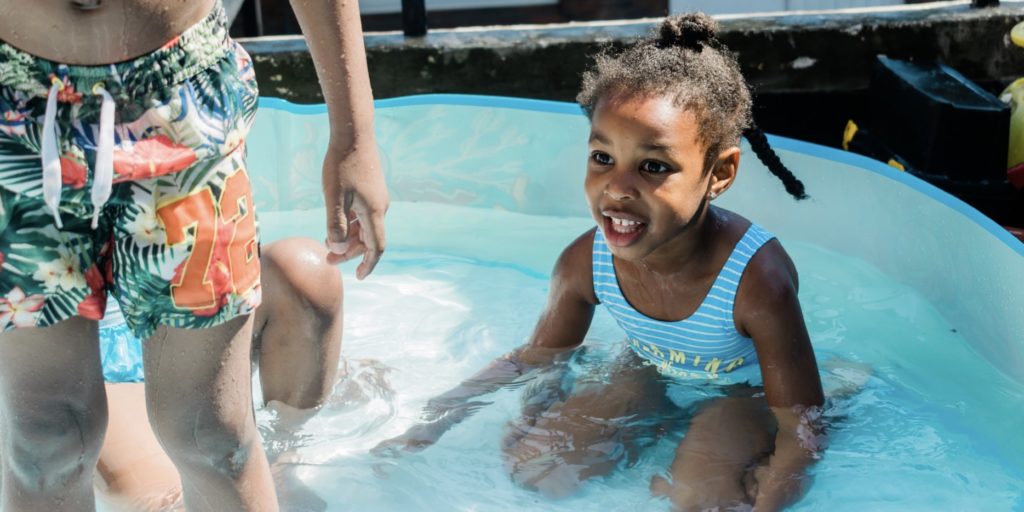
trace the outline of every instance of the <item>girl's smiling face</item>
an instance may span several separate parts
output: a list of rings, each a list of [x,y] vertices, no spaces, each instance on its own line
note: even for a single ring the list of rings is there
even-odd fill
[[[635,95],[611,94],[597,102],[592,114],[588,164],[585,190],[592,213],[602,230],[614,255],[632,261],[639,261],[657,253],[671,258],[675,241],[690,231],[690,227],[697,224],[706,210],[705,203],[711,193],[718,195],[730,185],[738,164],[739,150],[733,146],[722,152],[713,164],[711,172],[705,172],[705,146],[698,138],[698,122],[694,113],[674,105],[672,97],[665,95]]]

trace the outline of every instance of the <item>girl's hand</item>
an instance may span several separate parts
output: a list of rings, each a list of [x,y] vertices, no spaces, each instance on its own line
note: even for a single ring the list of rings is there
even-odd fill
[[[428,417],[421,421],[414,424],[402,434],[381,442],[371,450],[372,454],[379,456],[396,457],[405,452],[410,453],[420,451],[434,444],[451,428],[491,402],[482,401],[472,401],[444,407],[437,405],[428,405]]]
[[[362,255],[363,259],[357,269],[356,277],[361,280],[371,273],[379,260],[386,246],[383,217],[390,203],[375,141],[371,136],[369,141],[364,139],[358,144],[347,148],[332,141],[328,148],[323,167],[323,186],[327,216],[327,260],[331,263],[340,263]]]

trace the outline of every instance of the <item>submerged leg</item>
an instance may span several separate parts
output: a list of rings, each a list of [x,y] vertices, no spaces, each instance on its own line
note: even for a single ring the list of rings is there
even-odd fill
[[[144,347],[147,410],[154,432],[181,475],[186,506],[190,511],[255,510],[277,510],[277,503],[268,464],[254,420],[250,374],[251,317],[240,317],[210,328],[187,330],[161,326]]]
[[[729,507],[751,502],[745,482],[756,465],[772,452],[776,432],[775,419],[763,398],[743,397],[726,397],[712,400],[705,404],[694,417],[690,427],[676,451],[676,456],[669,470],[670,479],[655,477],[650,485],[653,493],[668,496],[677,510],[694,511]]]
[[[0,433],[3,480],[0,490],[0,509],[15,511],[86,511],[94,509],[93,474],[107,420],[107,406],[103,388],[96,322],[74,317],[50,327],[17,330],[0,334],[0,417],[3,429]]]
[[[265,402],[277,401],[298,409],[312,408],[322,404],[331,391],[338,372],[341,348],[343,292],[341,270],[326,261],[327,251],[323,244],[307,238],[288,238],[266,247],[261,258],[264,295],[262,304],[257,312],[257,337],[259,376]]]
[[[106,388],[110,417],[107,432],[97,465],[96,487],[103,504],[111,510],[129,512],[165,512],[175,505],[181,506],[181,484],[176,468],[163,450],[149,425],[146,409],[144,384],[133,382],[121,383],[107,383]]]
[[[295,428],[325,402],[337,380],[341,356],[343,305],[342,275],[337,266],[326,262],[327,250],[323,243],[306,238],[287,238],[265,247],[261,259],[262,282],[265,292],[262,303],[257,311],[255,343],[263,401],[277,411],[279,419],[291,417],[289,428]],[[286,509],[309,511],[326,509],[327,505],[314,491],[306,487],[295,474],[294,469],[301,461],[296,453],[272,454],[272,470],[282,504]]]
[[[653,439],[656,426],[650,421],[672,406],[665,394],[665,387],[653,367],[639,365],[633,356],[618,363],[606,382],[579,382],[569,397],[542,410],[527,402],[523,417],[511,424],[503,444],[506,467],[516,484],[537,490],[550,497],[561,497],[572,493],[587,479],[608,474],[621,463],[634,455],[639,439]],[[556,389],[541,390],[549,396],[558,397]]]

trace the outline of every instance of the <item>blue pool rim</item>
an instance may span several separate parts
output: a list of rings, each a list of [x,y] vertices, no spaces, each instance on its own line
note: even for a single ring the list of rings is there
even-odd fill
[[[966,203],[929,183],[883,163],[858,154],[776,135],[768,135],[771,145],[777,148],[837,162],[866,170],[893,180],[918,191],[967,217],[1020,255],[1024,257],[1024,244],[995,222]],[[447,105],[503,108],[578,116],[584,113],[576,103],[512,97],[456,94],[424,94],[378,100],[374,101],[376,109],[429,105]],[[280,110],[299,115],[318,115],[327,113],[326,104],[296,104],[281,98],[259,97],[259,107]]]

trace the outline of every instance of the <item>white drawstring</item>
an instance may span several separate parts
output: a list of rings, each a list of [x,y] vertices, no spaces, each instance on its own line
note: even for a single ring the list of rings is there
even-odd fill
[[[62,178],[58,142],[58,135],[55,121],[57,106],[57,97],[59,92],[63,87],[63,83],[57,79],[53,79],[45,110],[42,136],[41,159],[42,165],[44,202],[52,210],[57,228],[62,228],[62,223],[59,214],[58,207],[60,202],[62,182]]]
[[[100,109],[99,126],[91,199],[94,207],[91,225],[96,230],[102,208],[111,195],[113,175],[113,161],[115,106],[114,100],[101,84],[96,84],[93,89],[93,93],[102,97]],[[41,156],[43,175],[43,192],[45,204],[53,211],[55,223],[58,228],[63,228],[59,213],[59,207],[63,184],[58,137],[56,122],[57,98],[58,94],[63,88],[63,83],[55,78],[50,90],[44,115]]]
[[[92,222],[92,228],[97,229],[99,216],[103,206],[111,195],[113,175],[114,117],[115,102],[111,96],[99,83],[93,89],[93,93],[101,95],[102,99],[99,122],[98,144],[95,161],[94,179],[91,191],[91,197],[94,207]]]

